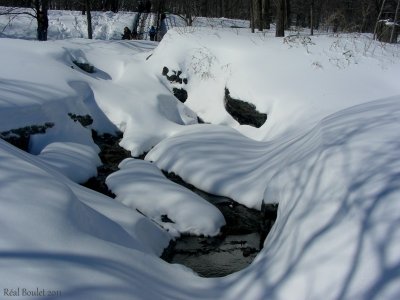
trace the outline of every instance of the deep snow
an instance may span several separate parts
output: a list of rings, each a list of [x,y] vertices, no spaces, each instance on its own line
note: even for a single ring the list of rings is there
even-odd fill
[[[0,140],[0,289],[13,288],[60,290],[65,298],[83,299],[334,299],[398,299],[400,295],[400,201],[399,125],[400,121],[399,46],[377,43],[362,35],[317,36],[310,39],[301,36],[288,39],[273,38],[268,34],[250,34],[247,29],[199,28],[195,29],[179,28],[170,31],[162,42],[101,40],[118,36],[120,26],[127,22],[125,14],[113,15],[113,28],[108,13],[99,14],[99,25],[111,31],[95,40],[59,38],[84,36],[84,26],[68,27],[75,22],[64,21],[50,30],[50,42],[40,42],[15,38],[33,38],[34,27],[22,19],[3,32],[0,43],[0,132],[29,125],[56,124],[44,134],[32,136],[29,155]],[[165,181],[155,166],[178,174],[187,181],[208,192],[228,196],[250,207],[260,208],[262,201],[279,203],[278,218],[259,255],[248,268],[224,278],[212,279],[200,278],[184,267],[165,263],[157,257],[177,231],[216,234],[223,221],[216,211],[189,193]],[[99,163],[97,147],[90,136],[90,128],[103,132],[124,131],[121,145],[136,155],[149,151],[144,162],[131,159],[121,163],[122,170],[110,176],[107,182],[124,204],[77,185],[94,174]],[[258,110],[268,114],[268,121],[259,129],[239,125],[223,108],[224,87],[229,87],[232,96],[255,104]],[[180,216],[172,235],[134,209],[145,210],[157,222],[163,214]],[[180,70],[189,80],[187,85],[170,84],[160,73],[165,65],[171,70]],[[94,123],[86,129],[71,119],[68,113],[93,116]],[[173,86],[186,87],[189,97],[184,106],[171,95]],[[73,64],[74,59],[95,65],[96,72],[89,75]],[[185,205],[171,206],[162,201],[167,194],[169,201],[189,199]],[[75,13],[52,12],[60,21],[72,18]],[[213,124],[196,124],[198,116]],[[57,35],[53,29],[64,27],[64,35]],[[204,220],[200,210],[208,212]]]

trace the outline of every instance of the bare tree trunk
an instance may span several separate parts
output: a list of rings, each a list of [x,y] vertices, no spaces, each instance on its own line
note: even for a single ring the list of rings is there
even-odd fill
[[[87,21],[88,35],[88,39],[93,39],[92,21],[91,15],[90,0],[86,0],[86,7]]]
[[[394,34],[396,29],[397,31],[397,21],[399,8],[400,4],[400,0],[398,0],[397,3],[396,9],[395,13],[394,22],[391,33],[390,40],[391,43],[395,43],[397,42],[397,38],[396,41],[394,41]],[[395,36],[397,37],[397,35]]]
[[[202,0],[201,5],[201,10],[200,8],[201,14],[201,16],[204,17],[208,17],[208,1],[206,0]]]
[[[291,5],[290,0],[285,0],[284,6],[285,8],[284,10],[285,14],[285,18],[284,23],[285,29],[290,29],[291,21]]]
[[[33,4],[36,11],[37,27],[37,39],[40,41],[46,41],[47,39],[48,19],[48,0],[35,0]]]
[[[259,31],[263,31],[263,21],[262,4],[262,0],[256,0],[256,5],[255,7],[256,9],[257,23]]]
[[[262,0],[262,17],[264,25],[264,26],[266,29],[270,29],[270,22],[271,24],[270,15],[270,0]]]
[[[284,37],[285,23],[286,8],[285,5],[286,0],[278,0],[277,7],[277,14],[276,27],[276,31],[275,36],[278,37]]]
[[[250,0],[250,18],[251,32],[254,33],[255,31],[255,19],[254,8],[254,4],[253,0]]]
[[[310,35],[313,36],[314,32],[314,0],[311,0],[310,11]]]

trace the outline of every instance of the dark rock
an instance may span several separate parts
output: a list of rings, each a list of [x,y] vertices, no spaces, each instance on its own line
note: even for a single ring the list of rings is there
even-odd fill
[[[43,125],[34,125],[10,130],[6,131],[0,133],[0,138],[1,138],[9,143],[22,150],[28,152],[30,136],[36,134],[44,134],[48,128],[52,128],[55,123],[47,122]]]
[[[228,89],[225,87],[225,107],[228,113],[237,121],[242,125],[249,125],[258,128],[262,126],[266,122],[267,118],[267,114],[262,113],[258,112],[253,104],[240,100],[232,98]]]
[[[241,249],[244,257],[247,257],[255,253],[258,253],[258,250],[255,248],[250,247],[246,247]]]
[[[188,96],[187,91],[182,88],[181,89],[175,88],[173,88],[173,93],[175,97],[183,103],[187,100]]]
[[[271,204],[266,204],[263,202],[261,206],[261,213],[262,221],[260,224],[260,246],[258,247],[262,248],[265,240],[272,227],[274,224],[277,217],[278,204],[275,203]]]
[[[94,73],[95,71],[95,70],[94,66],[93,66],[88,63],[81,63],[79,62],[74,60],[73,63],[81,69],[88,73]]]
[[[115,198],[115,194],[114,194],[110,191],[105,183],[105,180],[108,175],[104,175],[109,173],[107,172],[102,172],[101,167],[99,168],[98,169],[98,176],[90,178],[89,180],[82,184],[82,186],[84,186],[92,190],[96,191],[100,193],[108,196],[112,198]]]
[[[176,223],[174,222],[166,215],[161,215],[161,221],[165,223]]]
[[[89,115],[88,114],[84,115],[77,115],[72,113],[68,113],[68,115],[74,122],[78,122],[84,127],[86,127],[92,124],[93,122],[93,118]]]
[[[167,76],[167,75],[169,71],[170,70],[166,67],[163,67],[162,74],[163,76]]]
[[[167,67],[164,67],[162,71],[162,75],[166,77],[171,83],[176,83],[180,84],[184,83],[186,84],[188,83],[188,79],[186,78],[181,78],[182,71],[178,71],[172,70],[173,74],[174,75],[168,76],[169,70]]]
[[[173,82],[177,82],[179,78],[178,77],[178,76],[174,74],[175,75],[167,76],[167,79],[172,83]]]

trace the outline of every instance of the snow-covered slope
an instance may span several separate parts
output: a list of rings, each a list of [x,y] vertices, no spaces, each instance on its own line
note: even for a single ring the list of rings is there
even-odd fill
[[[31,125],[55,124],[44,133],[32,136],[29,155],[0,140],[0,289],[57,290],[67,299],[396,299],[400,296],[400,210],[399,157],[400,123],[399,46],[383,45],[360,35],[297,37],[284,40],[261,34],[253,35],[245,29],[221,29],[203,28],[198,30],[178,29],[170,32],[160,44],[146,41],[113,41],[76,39],[55,40],[76,35],[57,35],[50,29],[50,41],[46,42],[0,38],[0,132]],[[155,166],[178,174],[187,181],[206,191],[229,196],[250,207],[259,208],[262,202],[279,202],[278,218],[260,254],[248,268],[224,278],[206,279],[200,278],[184,267],[168,264],[157,257],[173,236],[134,209],[144,210],[156,220],[164,214],[179,219],[174,230],[214,234],[223,223],[221,216],[190,193],[166,182]],[[90,129],[111,133],[118,129],[124,132],[121,145],[136,155],[152,149],[145,158],[153,163],[128,160],[121,164],[122,170],[108,178],[108,182],[124,204],[75,184],[93,175],[99,162],[98,149],[91,138]],[[268,113],[267,122],[259,129],[239,125],[224,109],[224,87],[229,89],[232,96],[255,104],[259,111]],[[21,22],[1,36],[33,38],[31,25]],[[188,84],[170,83],[161,73],[164,65],[188,78]],[[189,199],[182,207],[189,211],[182,215],[171,205],[160,201],[168,191],[169,201]],[[184,106],[170,94],[173,87],[185,87],[189,96]],[[67,113],[92,116],[95,122],[86,128],[71,119]],[[91,74],[81,71],[73,60],[92,63],[96,72]],[[60,21],[73,17],[74,13],[60,12]],[[214,124],[197,124],[197,115]],[[212,214],[203,219],[200,210]],[[64,32],[73,32],[68,26]]]
[[[245,31],[199,29],[191,32],[185,32],[178,29],[170,31],[149,60],[160,69],[164,65],[173,70],[181,70],[188,78],[188,100],[184,103],[198,113],[205,121],[232,126],[247,136],[260,140],[269,140],[275,137],[296,133],[304,128],[308,129],[315,125],[321,118],[341,109],[357,104],[399,94],[400,88],[398,77],[400,65],[399,49],[398,45],[381,44],[370,40],[367,36],[357,35],[330,36],[324,35],[312,37],[297,35],[285,38],[273,38],[261,35],[250,35]],[[260,112],[268,114],[268,120],[260,129],[239,125],[224,109],[224,98],[225,88],[229,89],[231,96],[254,104]]]

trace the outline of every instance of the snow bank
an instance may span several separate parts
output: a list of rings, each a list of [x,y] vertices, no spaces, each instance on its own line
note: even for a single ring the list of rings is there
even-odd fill
[[[399,49],[397,45],[382,44],[362,35],[322,36],[311,37],[296,35],[285,38],[271,38],[267,35],[259,34],[250,35],[244,28],[235,32],[231,30],[212,30],[208,28],[184,31],[178,28],[170,30],[149,60],[153,64],[155,72],[165,66],[174,70],[180,70],[188,76],[188,85],[183,87],[188,90],[188,99],[185,103],[205,121],[213,123],[231,126],[247,136],[257,140],[270,140],[284,135],[295,134],[304,129],[309,130],[324,117],[347,107],[384,97],[389,97],[400,93],[400,88],[396,79],[400,71]],[[268,113],[268,120],[260,129],[239,125],[226,111],[224,105],[224,87],[229,89],[231,96],[254,104],[259,112]]]
[[[160,170],[151,163],[139,160],[131,159],[125,159],[119,166],[120,170],[110,175],[106,181],[108,187],[116,196],[116,200],[133,209],[137,209],[145,215],[155,221],[170,232],[172,236],[177,236],[181,233],[212,236],[218,234],[221,226],[225,225],[225,221],[223,216],[217,208],[196,194],[185,188],[172,182],[164,176]],[[163,216],[169,219],[163,219]]]

